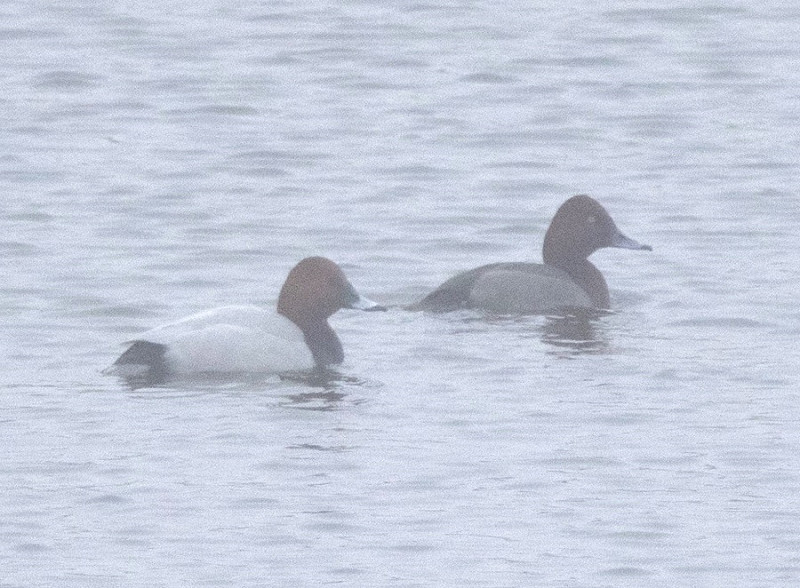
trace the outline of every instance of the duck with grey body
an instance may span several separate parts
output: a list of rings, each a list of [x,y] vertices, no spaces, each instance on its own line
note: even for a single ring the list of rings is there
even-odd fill
[[[564,202],[555,214],[546,233],[543,246],[543,263],[510,262],[489,264],[455,275],[408,309],[444,312],[467,308],[478,308],[499,313],[531,313],[538,314],[568,308],[585,308],[608,309],[610,305],[609,291],[604,276],[587,258],[599,248],[609,247],[651,251],[652,248],[627,237],[620,232],[610,215],[597,201],[585,195],[577,195]]]

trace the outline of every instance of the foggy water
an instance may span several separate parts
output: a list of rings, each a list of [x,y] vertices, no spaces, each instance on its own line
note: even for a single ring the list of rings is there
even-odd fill
[[[592,8],[552,2],[308,2],[81,3],[28,0],[0,5],[2,75],[0,153],[1,366],[0,587],[38,586],[796,586],[800,580],[800,371],[797,250],[800,104],[800,10],[791,2],[596,3]],[[262,376],[184,381],[137,391],[102,373],[138,331],[227,302],[273,305],[288,270],[305,255],[320,254],[338,261],[361,294],[390,305],[412,302],[458,271],[494,261],[539,260],[543,234],[561,201],[584,192],[604,203],[624,234],[653,246],[653,253],[603,249],[591,258],[608,279],[615,313],[590,321],[566,317],[493,317],[477,313],[341,312],[331,319],[345,346],[346,362],[328,379],[308,380]]]

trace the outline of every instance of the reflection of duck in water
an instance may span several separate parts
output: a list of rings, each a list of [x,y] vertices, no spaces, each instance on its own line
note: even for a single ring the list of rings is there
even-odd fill
[[[325,412],[340,409],[348,395],[343,391],[373,385],[367,380],[345,374],[333,369],[319,369],[306,372],[297,372],[281,375],[282,380],[297,383],[300,387],[297,392],[283,395],[279,405],[296,409]]]
[[[557,211],[546,233],[543,246],[543,264],[519,262],[497,263],[482,266],[456,275],[408,309],[444,312],[465,308],[479,308],[498,313],[531,313],[538,314],[565,308],[589,308],[606,309],[610,307],[608,287],[602,273],[586,258],[599,248],[610,247],[643,250],[652,250],[649,246],[641,244],[623,235],[605,209],[596,201],[588,196],[578,195],[567,200]]]
[[[609,345],[608,336],[604,324],[598,320],[602,314],[595,311],[591,311],[584,313],[577,313],[560,316],[548,316],[542,326],[542,341],[557,348],[556,354],[562,352],[568,355],[572,355],[588,353],[596,353],[604,351]]]

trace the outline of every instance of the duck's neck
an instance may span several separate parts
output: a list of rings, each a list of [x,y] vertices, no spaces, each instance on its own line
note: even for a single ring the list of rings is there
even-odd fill
[[[581,287],[587,294],[596,308],[607,309],[610,305],[610,299],[607,284],[601,272],[586,258],[566,258],[550,255],[545,249],[543,257],[544,263],[558,268],[567,273],[577,285]]]
[[[341,363],[344,358],[342,345],[338,337],[327,321],[327,317],[321,315],[309,316],[293,312],[291,307],[283,306],[279,302],[278,313],[289,319],[303,332],[304,340],[312,353],[315,363],[320,367]]]
[[[322,367],[334,364],[340,364],[344,358],[343,347],[337,335],[325,319],[321,319],[299,326],[303,332],[305,341],[311,351],[317,366]]]

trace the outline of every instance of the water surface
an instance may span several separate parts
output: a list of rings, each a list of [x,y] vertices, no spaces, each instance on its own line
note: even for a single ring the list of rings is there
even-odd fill
[[[4,449],[0,475],[5,497],[0,508],[1,586],[590,586],[794,586],[800,577],[797,304],[797,103],[800,13],[793,4],[604,2],[581,10],[555,3],[285,3],[203,2],[137,6],[38,2],[6,3],[0,28],[5,129],[0,135],[2,364]],[[653,253],[607,250],[592,256],[610,284],[614,313],[589,322],[560,317],[491,317],[469,312],[438,316],[395,309],[380,315],[342,311],[332,321],[344,343],[347,360],[331,377],[311,381],[264,376],[195,380],[135,391],[100,373],[138,331],[225,302],[273,305],[286,272],[305,255],[323,254],[339,262],[361,293],[391,305],[411,303],[457,271],[493,261],[540,260],[541,238],[559,203],[575,193],[589,193],[606,205],[625,234],[653,246]]]

